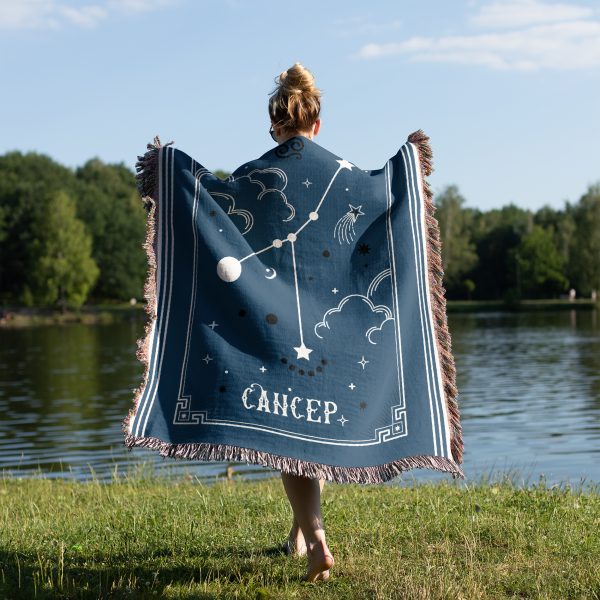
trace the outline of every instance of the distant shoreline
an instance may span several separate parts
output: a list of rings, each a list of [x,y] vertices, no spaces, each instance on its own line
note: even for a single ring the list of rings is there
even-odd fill
[[[108,324],[118,322],[146,319],[148,316],[144,309],[146,303],[138,303],[134,305],[124,303],[122,304],[109,304],[85,305],[77,309],[68,309],[63,312],[60,308],[4,306],[0,307],[0,328],[18,327],[40,325],[69,324],[73,323],[94,324]]]
[[[118,322],[149,319],[145,309],[145,303],[138,303],[134,305],[124,303],[122,304],[107,304],[85,305],[78,309],[69,309],[63,312],[59,309],[43,307],[28,307],[8,306],[0,307],[0,328],[77,323],[92,324],[108,324]],[[566,299],[532,300],[523,300],[519,304],[509,305],[500,300],[482,301],[447,300],[447,313],[461,312],[502,311],[510,312],[523,311],[586,309],[600,309],[600,301],[595,302],[587,298],[570,301]]]

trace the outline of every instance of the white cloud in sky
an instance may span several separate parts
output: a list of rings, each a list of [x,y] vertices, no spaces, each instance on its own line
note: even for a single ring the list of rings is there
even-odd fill
[[[438,37],[416,36],[398,42],[382,43],[370,43],[362,46],[355,56],[359,58],[371,59],[392,55],[404,55],[413,61],[441,62],[480,65],[495,69],[514,70],[561,69],[579,69],[600,67],[600,21],[591,9],[580,5],[551,3],[540,0],[505,0],[483,5],[478,12],[469,18],[469,23],[479,28],[496,30]]]
[[[560,3],[550,3],[537,0],[509,0],[505,1],[498,1],[483,5],[479,13],[472,16],[469,20],[473,25],[490,28],[513,27],[520,27],[545,23],[571,21],[575,20],[586,19],[593,16],[593,10],[589,7]]]
[[[121,12],[141,12],[158,8],[173,3],[173,0],[108,0],[82,5],[74,5],[63,0],[0,0],[0,29],[58,29],[68,26],[85,27],[89,28],[94,26],[114,14]]]
[[[144,12],[157,9],[174,4],[174,0],[108,0],[107,4],[110,9],[132,12]]]

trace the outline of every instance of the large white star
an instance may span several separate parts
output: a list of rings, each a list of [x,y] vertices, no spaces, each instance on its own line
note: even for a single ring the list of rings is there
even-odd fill
[[[304,358],[309,361],[309,355],[311,351],[312,353],[312,349],[307,348],[304,343],[303,341],[302,344],[298,347],[294,347],[294,348],[297,352],[297,359]]]
[[[352,170],[352,168],[354,165],[345,159],[337,160],[337,161],[340,165],[340,168],[345,168],[349,170]]]

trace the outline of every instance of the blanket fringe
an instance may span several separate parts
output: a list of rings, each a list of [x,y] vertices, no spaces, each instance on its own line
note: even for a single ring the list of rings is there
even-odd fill
[[[410,456],[384,464],[372,466],[352,467],[328,465],[231,445],[206,443],[187,443],[177,444],[166,442],[154,437],[138,437],[127,434],[125,443],[130,449],[135,446],[144,447],[159,451],[160,455],[164,457],[204,461],[244,462],[248,464],[257,464],[291,474],[312,478],[317,478],[338,483],[348,483],[371,484],[383,483],[392,479],[404,471],[415,468],[428,468],[451,473],[455,479],[459,476],[464,479],[462,469],[453,460],[438,456]]]
[[[464,473],[459,465],[462,447],[457,409],[455,399],[454,366],[450,352],[450,340],[445,323],[445,302],[441,285],[441,261],[439,257],[439,233],[436,239],[437,223],[433,216],[431,192],[426,192],[428,205],[429,246],[434,252],[434,259],[429,261],[432,286],[439,344],[445,351],[441,353],[444,370],[444,380],[452,421],[453,440],[452,445],[454,460],[439,456],[410,456],[379,465],[358,467],[335,466],[303,460],[248,448],[224,444],[201,443],[169,443],[154,437],[142,437],[133,435],[130,431],[130,425],[138,409],[149,375],[149,353],[152,330],[156,320],[156,258],[155,233],[157,229],[156,202],[158,195],[158,153],[162,145],[157,135],[143,156],[138,156],[136,180],[139,193],[148,210],[145,242],[143,246],[147,254],[148,270],[144,287],[145,309],[150,318],[145,324],[143,336],[137,340],[136,356],[144,366],[142,385],[133,390],[134,396],[133,405],[122,422],[125,444],[130,451],[135,447],[145,447],[157,451],[164,457],[204,461],[230,461],[261,465],[287,473],[312,478],[318,478],[338,483],[374,484],[389,481],[404,471],[415,468],[428,468],[451,473],[454,478],[460,477],[464,479]],[[419,147],[422,168],[431,170],[431,153],[426,136],[419,131],[408,138]],[[420,132],[424,137],[414,138]],[[170,142],[163,146],[174,144]]]
[[[452,455],[456,463],[462,463],[463,443],[459,409],[457,401],[456,372],[455,364],[451,348],[451,336],[448,329],[447,320],[445,290],[443,286],[442,247],[438,222],[434,215],[437,208],[433,202],[433,194],[426,179],[433,171],[432,160],[432,152],[429,142],[429,137],[420,129],[409,135],[407,141],[415,145],[418,151],[421,170],[421,181],[424,192],[425,211],[426,219],[430,296],[434,319],[434,323],[442,370],[442,379],[450,421],[450,443]]]
[[[146,299],[145,310],[149,317],[144,326],[144,334],[136,341],[136,358],[145,365],[141,385],[133,391],[134,396],[133,403],[122,423],[122,431],[127,437],[130,433],[129,427],[138,409],[140,401],[146,386],[149,374],[149,350],[152,329],[156,319],[156,306],[157,302],[156,289],[156,257],[155,234],[157,229],[156,202],[158,195],[158,157],[159,149],[162,145],[159,136],[155,136],[153,143],[147,143],[147,151],[143,156],[139,156],[135,166],[137,171],[136,178],[137,188],[147,211],[146,232],[143,247],[146,253],[148,268],[143,290],[145,301]],[[171,141],[163,146],[167,146],[175,143]]]

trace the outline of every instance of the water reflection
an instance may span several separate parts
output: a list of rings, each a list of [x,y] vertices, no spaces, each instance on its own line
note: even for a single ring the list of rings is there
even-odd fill
[[[465,447],[463,468],[469,480],[500,471],[517,470],[525,482],[536,482],[542,473],[548,482],[578,484],[583,480],[600,482],[600,337],[598,329],[598,311],[590,310],[517,313],[449,313],[449,324],[457,369],[457,381]],[[141,381],[143,367],[135,357],[136,340],[143,334],[142,320],[110,325],[41,326],[19,329],[0,329],[0,467],[12,475],[108,479],[135,471],[145,462],[156,472],[177,476],[184,472],[208,481],[225,471],[226,464],[167,459],[150,450],[137,448],[130,452],[124,447],[120,423],[130,407],[134,390]],[[451,479],[448,475],[426,470],[412,470],[394,482]],[[258,466],[236,465],[236,470],[248,477],[278,476],[278,472]]]

